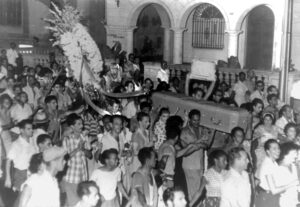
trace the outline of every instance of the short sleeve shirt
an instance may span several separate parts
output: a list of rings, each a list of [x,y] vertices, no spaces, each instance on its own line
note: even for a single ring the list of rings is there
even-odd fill
[[[104,200],[111,200],[115,198],[116,196],[116,191],[118,182],[121,180],[121,171],[119,167],[118,167],[111,171],[105,171],[100,169],[96,169],[92,174],[91,176],[91,180],[95,181],[100,190],[100,194],[106,199]]]

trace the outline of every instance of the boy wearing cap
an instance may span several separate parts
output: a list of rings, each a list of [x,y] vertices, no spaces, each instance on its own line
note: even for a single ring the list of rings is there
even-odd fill
[[[55,146],[56,147],[51,147],[47,149],[43,152],[43,162],[46,168],[40,173],[35,173],[30,176],[26,181],[22,187],[22,192],[19,205],[21,207],[25,206],[32,207],[36,206],[51,207],[60,207],[60,193],[57,181],[55,176],[58,172],[63,170],[65,165],[64,156],[66,153],[65,149]]]
[[[20,188],[23,183],[27,178],[27,168],[28,170],[30,160],[32,155],[36,153],[36,150],[33,143],[32,142],[32,137],[33,133],[32,124],[31,120],[26,119],[26,120],[21,121],[19,124],[20,131],[20,135],[17,140],[14,141],[9,151],[7,156],[6,169],[6,175],[5,186],[9,188],[13,187],[14,190],[20,191]],[[13,179],[11,179],[11,176],[10,172],[12,161],[14,165],[13,175]]]

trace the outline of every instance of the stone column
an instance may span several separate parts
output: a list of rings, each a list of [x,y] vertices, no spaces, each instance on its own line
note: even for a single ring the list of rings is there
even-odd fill
[[[239,34],[243,31],[237,30],[229,30],[225,32],[228,34],[228,57],[233,56],[237,57],[238,55],[238,42]]]
[[[130,28],[126,28],[126,50],[127,54],[133,53],[133,41],[134,29],[137,27],[128,27]]]
[[[171,32],[170,28],[166,27],[164,29],[164,39],[163,54],[163,59],[169,63],[170,63],[170,47],[171,49],[170,40],[170,36]]]
[[[174,31],[174,37],[173,54],[173,64],[182,64],[182,60],[183,40],[183,31],[187,30],[185,29],[187,28],[175,28],[171,29]]]

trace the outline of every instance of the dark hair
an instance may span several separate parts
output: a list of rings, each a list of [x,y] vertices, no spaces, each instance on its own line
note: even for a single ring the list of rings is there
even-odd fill
[[[270,94],[267,96],[267,100],[269,104],[270,102],[272,99],[272,98],[276,97],[278,100],[278,96],[275,94]]]
[[[287,104],[283,106],[282,106],[279,112],[279,117],[282,117],[284,112],[287,112],[288,109],[292,107],[291,106]]]
[[[239,78],[242,74],[243,75],[246,77],[246,73],[244,72],[240,72],[239,74]]]
[[[202,92],[202,97],[204,97],[205,93],[203,89],[198,87],[196,89],[195,87],[192,91],[192,95],[196,95],[198,92]]]
[[[267,92],[267,93],[271,92],[273,88],[277,89],[278,88],[274,85],[270,85],[269,87],[268,85]]]
[[[33,125],[33,123],[31,119],[23,119],[25,120],[21,120],[18,124],[18,127],[21,129],[25,129],[26,125]]]
[[[227,155],[225,151],[218,149],[213,151],[209,154],[208,159],[208,166],[211,167],[215,165],[215,159],[219,159],[221,157],[225,157],[227,160]]]
[[[82,118],[78,115],[74,113],[73,113],[69,115],[68,115],[66,119],[66,122],[68,126],[73,126],[76,122],[78,120],[82,120]]]
[[[46,97],[44,101],[45,101],[46,105],[47,104],[54,100],[57,101],[57,97],[53,95],[50,95]]]
[[[144,84],[146,81],[150,81],[152,85],[153,86],[149,89],[152,90],[153,90],[154,85],[153,81],[149,78],[147,78],[144,80]]]
[[[166,139],[169,140],[173,140],[179,137],[180,133],[181,133],[181,129],[180,131],[179,127],[173,127],[171,128],[166,128]]]
[[[90,187],[95,187],[98,191],[99,193],[99,189],[97,185],[94,181],[84,181],[80,183],[79,183],[77,187],[77,194],[79,197],[80,198],[81,198],[86,195],[90,195],[91,191],[90,193]]]
[[[262,85],[263,83],[263,87],[265,85],[263,81],[262,80],[258,80],[257,82],[256,80],[256,85],[261,83]]]
[[[180,187],[176,186],[178,187],[171,188],[167,188],[163,193],[163,200],[167,207],[167,201],[172,201],[173,203],[174,199],[175,192],[183,192],[183,191]]]
[[[170,112],[169,108],[165,107],[162,107],[159,111],[158,117],[160,118],[162,115],[163,114],[167,113],[170,114]]]
[[[262,104],[260,105],[264,106],[264,104],[262,100],[258,98],[256,98],[252,100],[252,103],[253,107],[257,105],[258,104]]]
[[[242,131],[243,133],[244,134],[245,134],[244,129],[238,126],[236,127],[234,127],[231,131],[230,135],[232,136],[230,137],[234,137],[236,132],[238,131]]]
[[[48,139],[52,140],[50,135],[46,134],[40,134],[37,138],[36,143],[37,145],[42,144]]]
[[[108,114],[107,114],[102,117],[102,121],[106,119],[109,119],[110,123],[112,120],[112,116]]]
[[[2,94],[0,97],[0,104],[2,105],[4,101],[5,99],[6,101],[6,99],[10,101],[10,102],[12,106],[12,99],[11,98],[8,94],[4,93],[6,94]]]
[[[266,151],[270,149],[271,145],[275,143],[279,145],[278,141],[274,139],[270,139],[266,141],[264,145],[264,150]]]
[[[244,148],[240,147],[236,147],[232,148],[228,153],[228,158],[230,167],[231,166],[234,164],[235,160],[240,158],[241,156],[240,152],[246,152]]]
[[[284,133],[287,134],[288,130],[291,128],[295,128],[297,132],[297,125],[295,123],[291,123],[291,122],[287,124],[286,125],[284,128]]]
[[[264,119],[267,117],[271,118],[272,120],[272,124],[276,123],[275,122],[275,117],[273,113],[271,113],[267,112],[269,113],[264,113],[263,116],[263,120],[262,120],[264,123]]]
[[[145,147],[141,149],[140,149],[138,153],[138,159],[143,166],[149,158],[150,160],[152,155],[152,154],[154,151],[152,147]]]
[[[141,103],[140,104],[140,110],[143,110],[145,108],[150,108],[151,110],[152,106],[149,102],[145,101]]]
[[[102,152],[99,156],[99,160],[104,166],[105,164],[105,160],[109,159],[112,154],[116,154],[114,155],[118,156],[118,150],[113,148],[109,149],[108,149]]]
[[[111,122],[114,122],[115,118],[116,119],[122,120],[121,121],[123,124],[123,120],[124,120],[122,116],[120,115],[113,115],[111,118]]]
[[[134,85],[133,81],[129,80],[127,80],[124,85],[126,87],[128,87],[130,83],[131,85],[132,83],[134,89]]]
[[[175,127],[181,128],[182,127],[184,122],[182,118],[180,116],[176,115],[172,116],[171,116],[167,119],[166,124],[166,129],[167,131],[169,127],[171,130],[174,126]]]
[[[284,160],[285,156],[289,154],[291,152],[289,151],[298,150],[299,148],[295,143],[291,142],[286,142],[280,145],[280,155],[278,161],[278,162],[282,162]]]
[[[141,120],[145,117],[149,117],[150,119],[150,117],[147,113],[143,112],[138,112],[137,115],[137,120],[139,121],[143,121]]]
[[[38,172],[40,166],[43,162],[43,153],[39,153],[32,155],[32,156],[29,163],[29,168],[28,168],[31,173],[33,174]]]
[[[190,119],[195,115],[201,116],[201,112],[199,110],[195,109],[194,109],[190,111],[188,115],[189,119]]]

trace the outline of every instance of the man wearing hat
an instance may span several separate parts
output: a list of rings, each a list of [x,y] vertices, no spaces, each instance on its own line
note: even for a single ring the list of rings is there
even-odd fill
[[[65,149],[55,146],[48,149],[43,152],[43,161],[45,166],[46,166],[42,173],[38,173],[32,174],[24,183],[19,206],[33,206],[54,207],[60,207],[60,193],[57,181],[55,176],[58,172],[63,170],[65,165],[64,156],[66,153]]]
[[[38,152],[38,148],[39,150],[37,143],[37,137],[42,134],[48,134],[47,130],[49,125],[50,120],[49,120],[48,116],[45,111],[44,109],[41,109],[37,111],[33,118],[33,125],[34,129],[33,134],[33,142]]]

